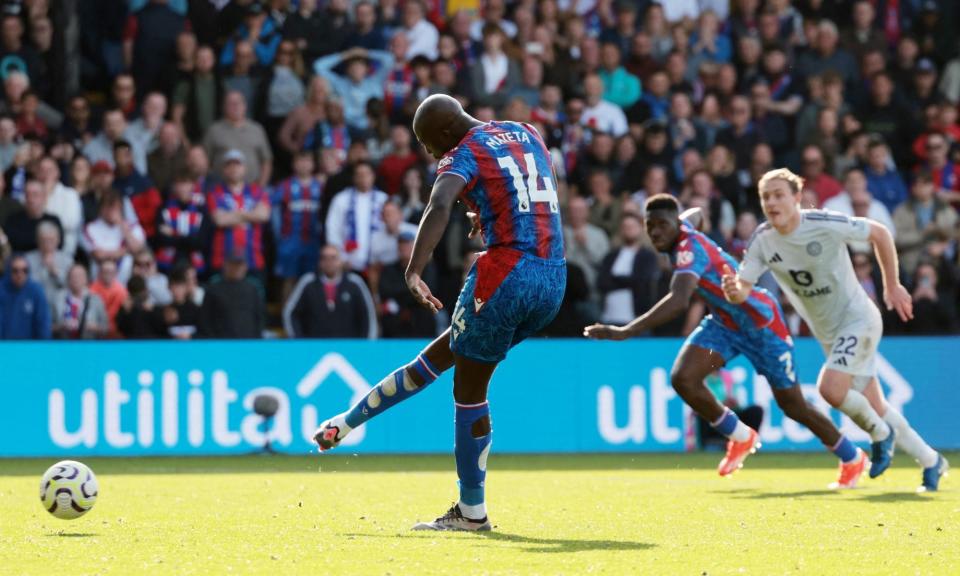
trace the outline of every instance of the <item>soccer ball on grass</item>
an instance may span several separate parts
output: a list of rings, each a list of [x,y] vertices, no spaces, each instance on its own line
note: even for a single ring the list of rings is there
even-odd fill
[[[98,483],[91,469],[82,463],[69,460],[65,460],[55,464],[49,468],[43,476],[40,483],[40,499],[45,509],[54,516],[61,519],[74,519],[83,515],[91,509],[96,501],[98,493]]]

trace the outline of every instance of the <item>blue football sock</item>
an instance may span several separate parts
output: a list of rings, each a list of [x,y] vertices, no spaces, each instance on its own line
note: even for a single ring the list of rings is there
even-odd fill
[[[841,436],[840,440],[832,447],[830,449],[842,462],[847,463],[854,461],[857,457],[857,450],[854,444],[845,436]]]
[[[716,431],[726,437],[730,437],[736,429],[740,421],[736,414],[731,409],[725,409],[724,414],[717,420],[710,424]]]
[[[486,464],[492,440],[492,427],[491,432],[479,438],[474,438],[472,430],[474,423],[490,414],[488,402],[474,405],[466,405],[456,404],[455,428],[455,455],[460,491],[460,502],[471,507],[479,506],[484,504],[484,487],[486,472]]]
[[[437,378],[439,373],[424,355],[420,354],[411,364],[397,370],[388,376],[370,391],[367,396],[352,407],[347,413],[345,417],[347,425],[351,428],[355,428],[398,403],[411,397],[425,388]],[[418,386],[412,378],[414,372],[420,375],[423,380],[423,384]]]

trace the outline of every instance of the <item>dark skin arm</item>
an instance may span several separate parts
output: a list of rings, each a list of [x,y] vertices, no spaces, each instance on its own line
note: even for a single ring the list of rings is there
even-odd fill
[[[697,286],[698,277],[692,274],[676,274],[672,279],[669,293],[657,303],[648,311],[625,326],[619,326],[596,324],[584,328],[584,336],[594,339],[603,340],[623,340],[636,335],[644,333],[670,321],[685,311],[689,306],[691,298]]]
[[[442,303],[433,295],[421,276],[448,224],[452,208],[461,192],[465,189],[466,183],[463,179],[453,175],[443,174],[436,180],[427,206],[420,224],[412,255],[405,274],[406,283],[416,301],[423,306],[435,313],[444,307]]]

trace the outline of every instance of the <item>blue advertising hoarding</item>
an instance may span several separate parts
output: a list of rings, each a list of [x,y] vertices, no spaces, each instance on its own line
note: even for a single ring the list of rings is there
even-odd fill
[[[0,383],[6,407],[7,433],[0,436],[0,457],[39,456],[230,454],[251,452],[263,444],[262,420],[252,410],[254,396],[273,394],[281,405],[269,436],[276,450],[300,455],[312,451],[309,439],[318,422],[345,409],[396,368],[409,361],[426,343],[422,341],[336,341],[0,343]],[[638,339],[617,343],[576,340],[531,340],[516,348],[494,374],[490,395],[498,452],[597,452],[682,451],[690,446],[692,417],[669,385],[669,371],[682,340]],[[903,410],[916,429],[937,448],[960,448],[960,420],[953,416],[960,394],[953,377],[960,338],[888,338],[881,343],[880,377],[892,405]],[[453,445],[452,375],[445,374],[427,390],[351,434],[340,451],[355,453],[449,452]],[[766,412],[761,434],[766,450],[822,450],[810,431],[786,419],[774,407],[767,383],[741,358],[728,365],[730,377],[743,384],[746,402],[763,406]],[[825,408],[813,385],[824,357],[815,341],[797,341],[798,374],[809,397]],[[856,440],[866,442],[866,436],[834,410],[831,416]]]

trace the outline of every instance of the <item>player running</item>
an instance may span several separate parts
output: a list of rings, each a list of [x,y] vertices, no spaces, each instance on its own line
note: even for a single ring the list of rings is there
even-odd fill
[[[389,375],[352,409],[322,424],[314,438],[323,451],[337,445],[351,429],[423,389],[450,365],[454,365],[455,453],[460,490],[459,501],[435,521],[414,525],[415,530],[491,530],[485,507],[484,486],[492,433],[487,390],[492,373],[509,349],[546,326],[558,312],[563,296],[566,274],[559,208],[550,156],[539,133],[530,125],[513,122],[481,122],[465,113],[457,100],[444,95],[433,95],[422,102],[416,111],[413,127],[418,139],[438,161],[438,175],[422,220],[406,275],[407,283],[418,302],[435,312],[443,306],[419,277],[447,226],[453,204],[459,196],[477,215],[479,228],[487,249],[478,259],[469,273],[453,313],[451,328],[424,351],[413,363]]]
[[[657,194],[646,201],[646,227],[653,244],[659,251],[669,253],[676,266],[669,293],[646,313],[623,327],[595,324],[585,328],[584,335],[596,339],[622,340],[648,331],[671,320],[686,310],[694,292],[698,292],[712,311],[688,338],[675,361],[671,374],[671,384],[684,401],[716,430],[728,438],[726,454],[718,466],[720,476],[730,475],[742,466],[743,461],[760,446],[758,432],[741,422],[734,412],[720,404],[703,382],[706,377],[740,354],[746,356],[757,370],[770,383],[775,400],[788,417],[807,426],[840,460],[839,478],[831,487],[848,488],[855,486],[868,461],[865,453],[839,432],[832,422],[805,399],[795,376],[792,340],[785,325],[779,305],[767,291],[761,288],[752,288],[740,303],[732,304],[725,299],[720,282],[723,272],[736,265],[736,261],[696,228],[701,216],[698,208],[681,213],[679,203],[669,194]]]
[[[870,477],[880,476],[891,463],[895,443],[919,462],[923,470],[920,491],[935,491],[948,467],[947,461],[923,441],[903,416],[887,404],[877,378],[876,354],[883,327],[880,313],[856,278],[847,249],[847,242],[868,240],[873,246],[881,269],[884,287],[883,298],[888,310],[895,310],[904,322],[912,318],[912,301],[908,292],[899,282],[899,267],[894,242],[888,230],[876,221],[826,211],[799,209],[803,180],[785,168],[767,172],[759,182],[761,206],[768,221],[758,228],[748,246],[738,276],[730,272],[723,277],[722,285],[726,300],[735,303],[745,301],[762,273],[768,268],[821,345],[827,358],[818,379],[820,393],[826,401],[847,415],[872,437],[872,461]]]

